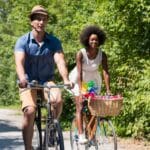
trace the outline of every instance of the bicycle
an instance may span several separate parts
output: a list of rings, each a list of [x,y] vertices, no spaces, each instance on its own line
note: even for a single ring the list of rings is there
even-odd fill
[[[83,149],[87,150],[91,149],[100,150],[117,150],[117,137],[113,125],[109,116],[114,116],[118,115],[120,111],[122,106],[123,98],[120,96],[112,96],[108,98],[108,96],[96,96],[93,98],[88,98],[83,97],[83,106],[82,110],[83,120],[83,129],[85,136],[88,140],[87,144],[81,145],[78,141],[78,131],[75,118],[73,119],[70,130],[70,141],[72,150],[83,150]]]
[[[53,88],[62,88],[70,86],[68,85],[51,85],[51,86],[44,84],[38,84],[37,81],[31,81],[33,82],[28,82],[27,88],[25,89],[36,89],[37,91],[37,108],[35,117],[34,130],[33,138],[32,142],[33,148],[35,148],[37,150],[48,150],[52,149],[59,150],[64,150],[64,145],[63,134],[59,123],[57,119],[54,118],[54,111],[51,110],[56,108],[52,107],[51,108],[50,95],[50,89]],[[46,88],[48,89],[48,98],[47,102],[45,101],[44,100],[43,89]],[[43,115],[42,114],[42,109],[43,107],[46,111],[46,118],[44,119],[42,119]],[[43,124],[41,123],[44,122]]]

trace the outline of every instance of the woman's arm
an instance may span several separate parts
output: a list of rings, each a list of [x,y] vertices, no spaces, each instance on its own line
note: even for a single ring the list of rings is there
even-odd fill
[[[82,53],[83,52],[79,51],[76,56],[76,60],[77,70],[78,76],[77,74],[77,79],[79,87],[80,91],[82,87],[82,56],[83,58]]]
[[[107,94],[110,94],[111,93],[110,88],[110,78],[108,68],[108,63],[107,56],[103,51],[102,54],[102,68],[104,80],[105,86],[106,86],[106,90]]]

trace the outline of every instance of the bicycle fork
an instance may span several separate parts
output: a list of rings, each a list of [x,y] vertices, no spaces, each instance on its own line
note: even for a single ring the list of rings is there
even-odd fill
[[[39,135],[39,146],[40,150],[42,150],[42,133],[41,120],[41,110],[39,105],[38,104],[37,113],[35,119],[36,122]]]

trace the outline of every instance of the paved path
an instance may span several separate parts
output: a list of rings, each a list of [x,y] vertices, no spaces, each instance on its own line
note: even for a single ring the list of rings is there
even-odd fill
[[[0,109],[0,150],[24,150],[22,136],[21,129],[21,125],[22,119],[21,112],[16,111],[12,110]],[[64,132],[65,148],[67,150],[71,150],[69,138],[69,136],[68,132]]]
[[[25,149],[23,148],[23,144],[21,132],[20,126],[21,128],[21,119],[22,121],[21,115],[19,115],[17,111],[9,111],[4,109],[0,109],[0,150],[21,150]]]
[[[22,119],[21,110],[20,112],[12,110],[2,109],[0,109],[0,150],[24,150],[22,138],[21,129]],[[118,150],[150,150],[150,144],[145,145],[145,143],[141,143],[141,142],[136,143],[136,142],[130,139],[128,141],[123,139],[119,139],[118,142]],[[65,146],[65,150],[71,150],[69,138],[69,134],[68,132],[64,132],[63,134],[64,136]]]

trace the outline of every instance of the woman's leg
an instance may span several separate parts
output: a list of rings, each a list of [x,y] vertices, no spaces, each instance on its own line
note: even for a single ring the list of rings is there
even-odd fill
[[[83,132],[83,123],[82,108],[82,102],[81,97],[77,96],[75,97],[76,107],[76,122],[78,130],[79,136],[79,143],[84,144],[85,142],[86,144],[88,140],[85,138],[85,134]]]
[[[75,97],[76,111],[76,121],[78,129],[79,134],[82,134],[83,132],[83,126],[82,123],[83,125],[83,120],[81,112],[82,110],[82,104],[79,99],[79,96],[77,96]]]

